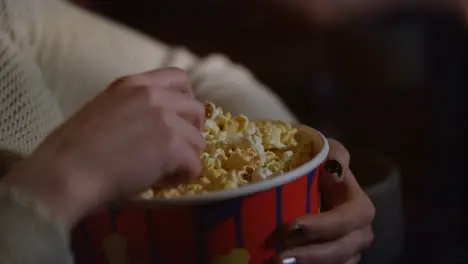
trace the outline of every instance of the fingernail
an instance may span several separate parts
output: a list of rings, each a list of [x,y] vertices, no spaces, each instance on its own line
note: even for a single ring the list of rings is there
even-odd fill
[[[325,170],[329,173],[329,175],[333,176],[339,179],[341,179],[343,175],[343,168],[341,164],[336,160],[332,160],[327,160],[324,165]]]
[[[296,263],[296,258],[292,257],[290,257],[282,259],[281,263],[284,264],[296,264],[297,262]]]

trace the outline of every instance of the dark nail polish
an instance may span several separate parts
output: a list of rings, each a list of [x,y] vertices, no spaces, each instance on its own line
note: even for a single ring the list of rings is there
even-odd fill
[[[327,172],[332,176],[334,176],[338,178],[341,178],[343,174],[343,168],[341,164],[338,161],[334,160],[327,160],[325,163],[324,167]]]
[[[287,257],[289,258],[285,258],[280,262],[283,264],[295,264],[297,263],[296,258],[292,257]]]

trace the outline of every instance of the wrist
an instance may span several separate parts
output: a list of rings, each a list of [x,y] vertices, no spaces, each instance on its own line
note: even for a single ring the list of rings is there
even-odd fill
[[[71,229],[89,209],[92,206],[90,197],[86,195],[86,192],[82,192],[84,185],[78,181],[80,175],[71,175],[74,173],[62,168],[58,165],[53,168],[46,168],[43,166],[36,166],[36,161],[28,159],[15,166],[10,172],[9,171],[1,181],[2,184],[15,188],[24,192],[32,197],[49,209],[52,213],[62,220],[67,228]]]
[[[8,227],[11,228],[16,228],[15,232],[31,233],[31,230],[34,234],[45,230],[41,227],[47,226],[48,230],[45,235],[59,236],[63,242],[68,242],[69,230],[62,219],[56,216],[49,208],[26,192],[15,187],[2,184],[0,184],[0,202],[2,210],[2,219],[5,223],[18,220]],[[50,228],[53,228],[56,232],[54,235],[50,232]],[[34,227],[31,229],[31,225]]]

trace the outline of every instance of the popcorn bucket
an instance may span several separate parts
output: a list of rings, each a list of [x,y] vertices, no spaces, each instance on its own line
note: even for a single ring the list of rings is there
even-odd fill
[[[262,264],[281,250],[280,237],[274,235],[276,231],[296,218],[308,214],[315,214],[319,212],[318,170],[328,155],[329,148],[326,138],[315,129],[298,125],[298,141],[301,145],[305,142],[312,143],[313,151],[310,161],[291,171],[269,180],[248,185],[241,188],[191,196],[168,198],[156,198],[146,201],[134,201],[90,215],[74,230],[72,242],[77,264],[204,264],[210,263],[223,264]],[[274,241],[271,246],[267,241]]]

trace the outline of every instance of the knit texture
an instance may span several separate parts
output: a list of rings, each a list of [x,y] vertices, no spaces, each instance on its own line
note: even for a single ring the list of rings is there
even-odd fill
[[[11,40],[8,22],[6,15],[4,3],[0,0],[0,114],[0,148],[7,149],[22,153],[28,153],[34,149],[48,133],[62,121],[62,115],[54,97],[45,84],[38,68],[31,58],[28,58],[26,54],[21,53]]]

